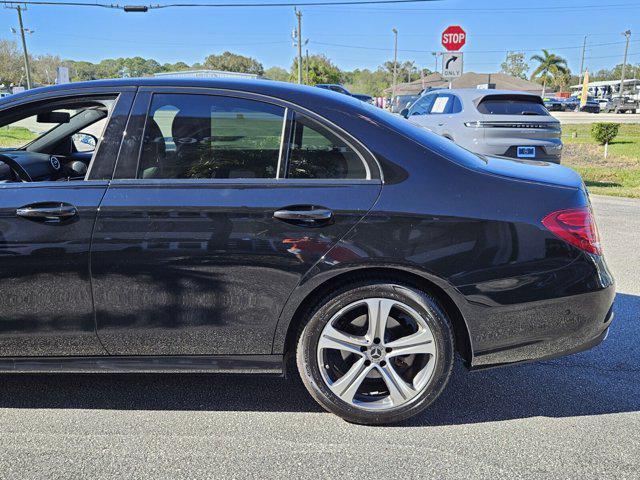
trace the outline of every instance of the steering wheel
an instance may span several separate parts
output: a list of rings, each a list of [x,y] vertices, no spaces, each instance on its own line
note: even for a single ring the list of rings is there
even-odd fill
[[[9,155],[4,154],[0,154],[0,161],[5,163],[9,167],[16,177],[16,179],[22,182],[31,182],[33,181],[29,174],[22,166],[22,165]]]

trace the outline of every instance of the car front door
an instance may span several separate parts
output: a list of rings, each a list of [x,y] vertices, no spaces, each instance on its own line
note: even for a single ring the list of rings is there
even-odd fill
[[[89,267],[89,247],[97,211],[111,175],[122,136],[123,128],[135,93],[126,91],[114,92],[97,89],[94,93],[102,98],[108,95],[113,101],[105,130],[91,161],[89,175],[75,179],[71,177],[42,181],[36,176],[0,182],[0,261],[1,267],[0,357],[47,357],[101,355],[106,353],[96,336]],[[35,130],[45,131],[53,125],[38,125],[36,114],[23,117],[23,112],[48,111],[69,101],[73,105],[91,103],[94,99],[83,92],[81,100],[77,94],[57,92],[48,96],[9,104],[0,113],[0,125],[12,124],[0,129],[0,145],[12,148],[0,152],[0,166],[19,171],[20,162],[40,162],[43,171],[66,169],[63,157],[48,156],[46,144],[48,139],[55,136],[50,132],[23,148],[11,141],[17,136],[32,137]],[[54,127],[60,129],[71,128],[71,123]],[[42,145],[42,150],[34,150],[36,144]]]
[[[407,118],[410,122],[428,130],[435,131],[435,125],[433,116],[430,115],[431,108],[436,98],[436,93],[427,93],[420,98],[410,107]]]
[[[112,355],[191,355],[270,354],[277,320],[288,297],[304,275],[373,205],[381,189],[380,176],[366,152],[344,133],[324,125],[321,119],[300,115],[284,102],[246,94],[207,90],[140,89],[127,130],[131,137],[120,152],[115,178],[107,190],[98,215],[92,247],[92,271],[99,338]],[[357,257],[361,252],[344,249],[340,253],[342,261]]]

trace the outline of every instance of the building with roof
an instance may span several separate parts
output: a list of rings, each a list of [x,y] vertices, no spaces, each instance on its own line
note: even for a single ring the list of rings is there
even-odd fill
[[[164,78],[230,78],[253,79],[261,78],[256,74],[243,73],[237,72],[221,71],[215,70],[202,69],[198,70],[190,70],[155,73],[153,77]]]
[[[450,83],[452,88],[456,89],[463,88],[488,88],[504,90],[512,90],[521,91],[529,93],[541,94],[543,88],[540,84],[521,78],[502,73],[482,73],[468,72],[450,82],[439,73],[433,73],[421,79],[411,82],[397,85],[395,91],[397,95],[406,94],[418,94],[423,90],[427,88],[448,88]],[[384,93],[391,94],[392,88],[387,88]]]
[[[588,82],[588,94],[595,97],[600,97],[619,94],[620,88],[620,80],[610,80],[608,81],[598,81]],[[640,82],[637,78],[624,79],[624,88],[625,94],[636,98],[640,98]],[[582,89],[582,84],[577,84],[569,87],[574,94],[579,94]]]

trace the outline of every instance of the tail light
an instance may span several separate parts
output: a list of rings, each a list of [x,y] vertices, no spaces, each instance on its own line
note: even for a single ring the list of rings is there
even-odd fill
[[[545,227],[557,236],[571,244],[587,252],[598,255],[602,253],[598,232],[591,209],[587,207],[576,208],[556,211],[543,218],[542,223]]]

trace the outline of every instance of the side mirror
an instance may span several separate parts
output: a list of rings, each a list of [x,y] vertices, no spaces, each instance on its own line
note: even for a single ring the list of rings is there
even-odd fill
[[[86,133],[77,133],[72,136],[72,140],[75,147],[78,152],[85,153],[94,151],[99,140],[94,136],[90,134]]]
[[[57,112],[47,112],[38,114],[36,119],[38,123],[44,123],[65,124],[70,122],[71,115],[67,112]]]
[[[405,118],[408,118],[409,114],[409,109],[407,108],[405,108],[401,110],[400,115]]]

